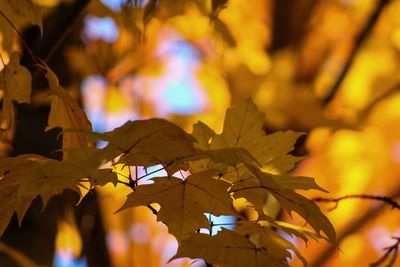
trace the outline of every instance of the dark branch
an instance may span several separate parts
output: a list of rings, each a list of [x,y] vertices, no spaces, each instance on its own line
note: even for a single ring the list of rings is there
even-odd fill
[[[323,101],[323,106],[327,106],[333,99],[340,88],[356,57],[357,52],[359,51],[362,45],[374,27],[381,13],[384,8],[391,0],[379,0],[376,8],[374,12],[356,40],[353,50],[346,63],[343,69],[332,88],[327,96]]]
[[[393,207],[391,208],[394,209],[400,209],[400,205],[393,199],[387,196],[381,196],[362,194],[355,194],[351,195],[347,195],[342,197],[336,198],[324,198],[318,197],[320,198],[314,198],[313,201],[318,202],[328,202],[335,203],[335,206],[330,210],[337,208],[338,205],[340,201],[348,199],[362,199],[375,200],[383,202]]]
[[[362,216],[349,223],[343,231],[338,235],[337,239],[339,244],[344,240],[350,235],[358,231],[365,226],[372,220],[379,216],[383,211],[387,204],[385,202],[377,207],[373,207],[365,212]],[[316,267],[323,266],[331,257],[337,250],[337,245],[332,245],[321,251],[310,265],[310,267]],[[392,196],[391,199],[394,199],[400,197],[400,188],[396,188],[391,194],[387,194]]]
[[[393,267],[395,263],[396,259],[398,255],[398,251],[400,244],[400,238],[398,237],[391,237],[397,241],[394,244],[390,246],[385,248],[386,251],[384,255],[381,256],[378,260],[373,263],[370,264],[370,267],[377,267],[382,265],[383,264],[390,258],[388,265],[385,266],[389,267]]]

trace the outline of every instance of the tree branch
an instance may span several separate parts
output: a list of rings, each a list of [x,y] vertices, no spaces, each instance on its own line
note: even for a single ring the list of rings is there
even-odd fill
[[[387,196],[381,196],[362,194],[354,194],[352,195],[347,195],[342,197],[336,198],[320,198],[322,197],[312,199],[313,201],[318,202],[331,202],[335,203],[335,206],[330,210],[337,208],[338,205],[340,201],[348,199],[355,199],[353,198],[362,199],[375,200],[383,202],[393,207],[391,208],[394,209],[400,209],[400,205],[393,199]]]
[[[327,106],[333,99],[340,88],[346,76],[354,62],[356,55],[365,41],[368,36],[374,27],[378,19],[384,8],[391,0],[379,0],[377,6],[375,10],[371,16],[368,22],[365,26],[356,40],[353,50],[345,65],[343,69],[329,93],[323,101],[322,105]]]
[[[360,229],[366,225],[372,220],[379,216],[383,211],[387,204],[386,201],[377,207],[374,207],[368,210],[360,217],[354,221],[349,223],[347,227],[339,234],[337,240],[339,244],[348,236],[356,232]],[[309,267],[319,267],[324,265],[331,257],[337,249],[337,245],[331,245],[325,249],[318,255],[316,257],[313,262],[310,263]],[[400,197],[400,186],[391,195],[391,199],[394,199]]]
[[[370,264],[370,267],[377,267],[381,265],[391,256],[388,264],[387,267],[393,267],[395,263],[396,259],[398,255],[398,251],[400,244],[400,238],[398,237],[391,237],[397,241],[392,245],[388,247],[385,248],[386,251],[384,255],[379,258],[378,260],[373,263]]]

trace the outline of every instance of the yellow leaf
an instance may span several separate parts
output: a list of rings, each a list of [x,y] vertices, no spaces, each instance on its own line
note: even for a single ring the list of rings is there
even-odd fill
[[[296,133],[292,131],[281,132],[277,132],[266,136],[263,132],[264,114],[258,111],[257,108],[250,99],[248,99],[237,107],[228,109],[226,113],[223,130],[221,134],[213,136],[210,146],[210,149],[214,149],[226,147],[241,147],[249,151],[263,167],[275,160],[276,167],[280,164],[280,161],[286,161],[288,157],[292,158],[293,157],[286,154],[294,149],[294,144],[298,137],[302,135],[302,133]]]
[[[154,178],[154,184],[139,186],[136,191],[128,195],[128,199],[121,209],[143,205],[148,205],[154,203],[160,204],[161,208],[157,215],[157,220],[164,222],[168,227],[170,233],[174,235],[178,241],[187,238],[196,232],[200,228],[209,228],[210,224],[204,213],[211,213],[216,216],[225,215],[231,215],[238,216],[232,205],[232,200],[228,193],[229,184],[213,178],[217,173],[213,170],[209,170],[188,176],[185,180],[174,177],[162,177]]]
[[[319,236],[321,231],[323,231],[329,241],[335,243],[336,241],[336,234],[332,225],[328,219],[314,202],[295,192],[290,186],[284,188],[282,184],[275,183],[274,178],[270,175],[259,171],[256,175],[257,175],[258,182],[254,179],[249,179],[249,181],[242,181],[234,184],[234,185],[230,190],[236,199],[242,197],[253,203],[258,210],[262,209],[267,197],[271,194],[276,199],[283,209],[287,211],[290,214],[293,210],[306,220],[307,223],[311,225]],[[309,186],[314,187],[312,183],[310,186],[305,185],[304,188],[308,188]]]
[[[249,236],[249,240],[255,244],[257,248],[263,248],[276,258],[280,258],[284,260],[291,257],[290,253],[286,250],[292,250],[299,258],[303,263],[304,267],[308,265],[305,259],[294,245],[284,238],[279,234],[267,226],[263,226],[258,223],[254,222],[242,222],[235,228],[235,232],[242,234],[244,236]]]
[[[279,228],[286,232],[286,233],[296,235],[296,236],[302,238],[306,243],[310,237],[311,238],[317,241],[319,240],[319,235],[316,234],[316,233],[309,229],[305,227],[292,224],[285,222],[279,221],[275,221],[275,225]]]

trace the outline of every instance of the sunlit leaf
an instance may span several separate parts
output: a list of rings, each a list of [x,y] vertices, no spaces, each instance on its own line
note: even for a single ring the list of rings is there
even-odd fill
[[[194,233],[201,228],[209,228],[209,223],[207,218],[203,213],[210,213],[217,216],[224,215],[237,215],[232,206],[232,200],[228,193],[229,184],[225,182],[213,179],[217,172],[210,170],[191,175],[184,180],[174,177],[162,177],[154,178],[154,184],[139,186],[136,191],[130,194],[122,209],[143,205],[148,205],[154,203],[160,204],[161,208],[157,215],[157,220],[164,222],[168,227],[170,233],[180,240],[190,237]]]
[[[305,259],[294,245],[284,238],[279,234],[267,226],[263,226],[257,223],[253,222],[243,222],[236,227],[235,231],[245,236],[249,236],[249,239],[259,248],[264,248],[276,257],[282,258],[283,260],[286,258],[291,258],[290,253],[286,250],[292,250],[299,258],[303,263],[304,266],[308,265]]]
[[[313,227],[317,234],[320,234],[320,231],[324,232],[329,241],[336,242],[336,236],[334,228],[328,219],[314,202],[297,193],[292,189],[279,186],[280,185],[274,186],[271,182],[271,178],[269,174],[259,172],[257,176],[259,183],[251,179],[251,183],[238,182],[230,189],[234,194],[235,198],[243,197],[255,204],[258,209],[263,208],[261,203],[265,203],[268,194],[272,194],[285,211],[286,210],[289,214],[294,211],[306,220],[307,223]]]

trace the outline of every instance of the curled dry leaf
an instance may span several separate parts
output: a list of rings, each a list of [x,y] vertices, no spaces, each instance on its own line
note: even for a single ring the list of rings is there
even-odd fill
[[[91,131],[92,127],[83,110],[79,106],[77,102],[59,85],[58,77],[54,73],[43,61],[40,66],[44,70],[49,86],[52,99],[50,112],[48,120],[48,125],[45,131],[58,127],[65,129],[71,129]],[[69,131],[63,133],[63,148],[86,146],[88,142],[87,137],[82,133]]]
[[[14,52],[10,55],[10,59],[8,64],[4,66],[3,70],[0,73],[0,88],[3,92],[3,102],[1,114],[1,131],[6,132],[11,129],[14,123],[14,106],[13,102],[22,103],[30,103],[32,87],[31,86],[32,78],[30,73],[24,66],[20,65],[20,57],[18,53]]]

